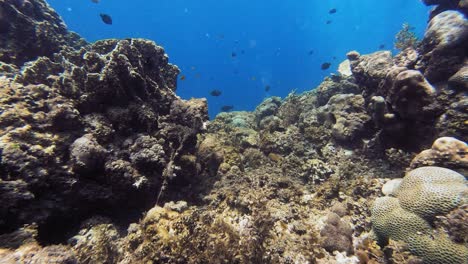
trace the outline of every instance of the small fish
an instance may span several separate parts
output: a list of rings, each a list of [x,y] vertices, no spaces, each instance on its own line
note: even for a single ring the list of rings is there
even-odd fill
[[[314,50],[310,50],[308,54],[311,55],[315,54],[314,53]]]
[[[330,68],[331,64],[330,62],[326,62],[322,64],[321,67],[322,70],[326,70]]]
[[[232,105],[225,105],[221,107],[221,111],[224,112],[228,112],[234,109],[234,106]]]
[[[329,14],[333,14],[337,12],[337,10],[338,9],[334,8],[330,10],[329,9]]]
[[[268,92],[270,89],[271,88],[270,85],[266,85],[265,87],[265,91]]]
[[[379,49],[384,49],[385,47],[384,43],[383,45],[382,43],[380,46],[379,44]]]
[[[100,0],[91,0],[91,2],[96,3],[96,4],[100,2]]]
[[[250,79],[253,81],[257,80],[256,79],[255,75],[254,77],[253,75]]]
[[[332,22],[332,20],[328,20],[327,19],[326,24],[331,24]]]
[[[181,79],[182,81],[186,79],[186,77],[187,76],[183,75],[180,77],[180,81]]]
[[[237,56],[238,55],[234,52],[232,52],[231,57],[233,57],[233,58]]]
[[[216,97],[221,95],[223,93],[219,90],[217,89],[215,89],[211,91],[210,94],[212,96],[216,96]]]
[[[112,19],[110,15],[104,14],[101,13],[100,16],[102,20],[105,24],[112,25]]]
[[[332,57],[334,61],[335,60],[338,58],[335,56]]]
[[[190,68],[191,70],[195,70],[197,68],[195,66],[191,66]]]

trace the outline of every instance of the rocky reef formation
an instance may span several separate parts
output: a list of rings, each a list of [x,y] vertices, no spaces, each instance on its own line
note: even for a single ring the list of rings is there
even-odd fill
[[[0,78],[1,108],[0,120],[1,180],[0,230],[4,232],[34,222],[39,225],[40,238],[53,239],[54,234],[58,236],[73,224],[78,225],[80,220],[97,213],[107,215],[125,215],[132,211],[136,213],[153,204],[173,184],[182,187],[194,182],[197,175],[197,166],[194,154],[197,135],[207,117],[206,101],[200,100],[183,101],[175,95],[176,77],[179,71],[177,67],[169,64],[163,49],[150,41],[138,39],[122,40],[104,40],[78,48],[71,46],[55,51],[53,44],[43,44],[51,49],[51,54],[27,49],[32,53],[27,56],[8,55],[3,64],[13,63],[10,68],[22,68],[13,75]],[[58,16],[41,1],[27,2],[2,2],[4,10],[14,10],[19,14],[27,13],[31,7],[53,27],[62,31],[50,33],[56,38],[65,41],[58,33],[67,31],[61,23],[57,23]],[[6,41],[13,51],[20,52],[21,48],[13,42]],[[47,33],[50,28],[37,28],[39,35]],[[16,27],[8,28],[8,34],[15,34]],[[17,41],[33,44],[20,36]],[[22,60],[37,58],[22,65]]]
[[[51,50],[22,54],[21,49],[31,43],[1,42],[0,87],[0,262],[111,263],[462,263],[466,255],[467,189],[465,177],[468,168],[467,137],[466,21],[459,10],[445,10],[434,15],[420,46],[405,50],[395,56],[386,51],[365,55],[350,51],[345,73],[327,77],[317,89],[301,94],[292,93],[284,99],[269,97],[252,112],[223,112],[207,123],[206,101],[202,99],[181,100],[175,93],[178,68],[169,63],[163,49],[153,42],[140,39],[104,40],[89,44],[71,36],[57,16],[42,0],[26,1],[4,1],[1,5],[0,19],[21,17],[34,7],[29,23],[46,20],[47,28],[38,28],[37,36],[46,36],[39,30],[50,32]],[[5,33],[15,36],[17,27],[1,26]],[[452,177],[456,187],[438,180]]]

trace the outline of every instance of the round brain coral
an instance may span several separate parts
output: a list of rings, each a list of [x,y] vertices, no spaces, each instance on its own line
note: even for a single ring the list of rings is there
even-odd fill
[[[410,251],[423,259],[425,263],[440,263],[444,264],[465,263],[468,259],[468,249],[466,245],[455,243],[444,232],[438,232],[431,227],[432,220],[438,215],[444,215],[456,208],[467,203],[468,199],[468,187],[464,176],[449,169],[438,167],[422,167],[408,172],[394,192],[389,193],[395,197],[386,196],[377,199],[373,205],[371,220],[374,232],[377,237],[379,244],[383,245],[387,244],[389,239],[402,241],[408,244]]]
[[[373,229],[378,238],[380,244],[386,244],[389,239],[406,241],[408,234],[424,233],[429,234],[432,229],[426,221],[417,215],[402,208],[401,207],[397,198],[391,197],[381,197],[376,200],[372,209],[372,216],[371,220],[373,224]]]
[[[428,166],[415,169],[409,172],[403,179],[399,187],[396,191],[396,195],[402,208],[417,214],[424,218],[431,218],[437,215],[442,215],[447,213],[455,208],[459,205],[467,201],[468,188],[464,176],[454,171],[445,168]]]

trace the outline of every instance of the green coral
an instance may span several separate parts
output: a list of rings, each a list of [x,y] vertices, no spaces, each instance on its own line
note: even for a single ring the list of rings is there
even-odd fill
[[[383,245],[387,243],[389,239],[402,241],[408,244],[410,251],[423,259],[425,263],[464,263],[468,258],[468,248],[464,245],[455,243],[445,234],[436,234],[431,226],[431,220],[437,215],[444,215],[466,202],[468,191],[465,178],[461,175],[448,169],[437,167],[422,167],[409,172],[392,195],[397,197],[381,197],[376,200],[372,209],[372,215],[371,222],[379,243]]]
[[[413,32],[414,28],[408,23],[404,23],[401,30],[396,34],[395,39],[396,39],[394,44],[396,49],[403,50],[409,48],[414,48],[418,45],[419,41],[415,33]]]

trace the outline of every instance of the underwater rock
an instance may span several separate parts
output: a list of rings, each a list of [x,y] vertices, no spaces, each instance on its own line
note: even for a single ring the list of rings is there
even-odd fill
[[[416,69],[420,70],[431,83],[435,83],[446,80],[460,69],[463,65],[464,61],[467,56],[465,45],[468,39],[468,21],[463,14],[457,11],[444,11],[433,18],[429,23],[425,33],[424,38],[421,43],[421,47],[419,52],[422,56],[416,65]]]
[[[381,81],[385,78],[389,70],[394,64],[392,56],[390,51],[380,51],[367,55],[358,56],[353,53],[348,53],[348,58],[354,58],[350,59],[351,63],[351,68],[353,75],[358,83],[359,84],[366,87],[366,91],[369,93],[376,89],[379,85]]]
[[[105,149],[95,140],[91,134],[87,134],[75,140],[70,147],[70,152],[72,167],[76,173],[86,173],[95,172],[103,169],[104,162],[106,154]]]
[[[435,140],[431,148],[423,151],[420,153],[411,161],[410,168],[414,169],[419,167],[428,166],[439,166],[456,170],[468,171],[468,145],[464,142],[452,137],[442,137]]]
[[[348,77],[352,76],[351,65],[350,67],[350,62],[349,60],[345,60],[339,64],[338,68],[338,72],[339,72],[341,76]]]
[[[332,136],[337,140],[344,142],[354,142],[362,136],[365,131],[367,122],[371,120],[371,117],[367,115],[364,98],[360,95],[348,94],[338,94],[333,96],[332,96],[326,105],[319,108],[319,115],[326,117],[324,118],[332,127]]]
[[[452,76],[449,78],[448,82],[449,88],[461,91],[468,91],[468,60],[461,69]]]
[[[83,222],[80,230],[77,234],[68,240],[68,242],[72,247],[73,251],[75,252],[78,263],[117,263],[119,256],[119,248],[122,248],[119,244],[120,235],[116,227],[111,222],[109,219],[102,217],[96,216]]]
[[[415,66],[420,56],[417,50],[411,47],[405,49],[396,55],[394,57],[394,61],[395,65],[399,67],[403,67],[409,69],[413,69]]]
[[[322,106],[326,104],[333,95],[340,94],[356,94],[360,93],[360,89],[358,85],[355,84],[353,78],[332,78],[327,77],[323,81],[314,91],[317,97],[317,102],[318,106]]]
[[[63,221],[61,228],[68,229],[96,211],[105,209],[109,213],[127,208],[141,210],[156,200],[158,191],[163,183],[176,178],[177,186],[185,186],[195,181],[196,161],[190,163],[183,157],[194,156],[197,136],[208,117],[205,100],[181,100],[174,93],[178,68],[168,63],[168,58],[163,49],[151,41],[139,39],[103,40],[74,50],[75,42],[68,41],[57,32],[51,31],[59,40],[64,49],[56,49],[53,43],[46,44],[55,55],[38,53],[33,56],[48,55],[25,64],[16,77],[6,75],[0,79],[1,102],[0,128],[1,167],[3,174],[0,186],[7,191],[0,194],[9,204],[2,203],[0,214],[0,230],[10,230],[23,224],[35,222],[39,225],[39,236],[45,241],[55,236],[64,237],[64,230],[56,229],[51,222]],[[31,15],[43,16],[44,24],[67,33],[58,16],[41,1],[33,3],[23,1],[25,9],[29,5]],[[30,39],[22,39],[23,45],[33,45]],[[17,64],[27,59],[18,57]],[[52,36],[43,36],[56,42]],[[8,13],[13,18],[18,14]],[[170,195],[169,190],[161,195]]]
[[[341,220],[339,216],[335,213],[329,213],[325,226],[320,232],[323,240],[321,244],[325,249],[331,253],[335,251],[341,252],[345,252],[349,254],[353,253],[352,238],[353,230],[349,224]]]
[[[394,111],[403,119],[411,119],[415,120],[420,119],[431,119],[434,114],[432,109],[428,107],[434,100],[434,96],[436,92],[435,88],[429,83],[419,71],[413,70],[406,70],[399,72],[393,80],[393,84],[389,91],[389,93],[387,98],[391,104]]]
[[[25,244],[18,248],[14,250],[7,250],[0,248],[0,262],[8,264],[21,263],[29,263],[33,264],[46,263],[71,264],[79,264],[76,257],[69,247],[61,245],[55,245],[43,247],[36,242],[35,242]]]
[[[28,0],[21,1],[11,0],[5,0],[0,3],[0,44],[0,61],[13,64],[19,66],[28,61],[34,60],[41,56],[52,57],[53,54],[64,48],[70,47],[75,48],[86,45],[86,42],[73,32],[69,32],[58,14],[50,8],[46,2],[42,0],[36,0],[32,1]]]
[[[254,112],[257,123],[258,124],[260,123],[262,119],[266,118],[268,116],[274,115],[277,113],[278,109],[281,104],[281,98],[279,97],[270,97],[266,99],[258,106],[257,106]]]

